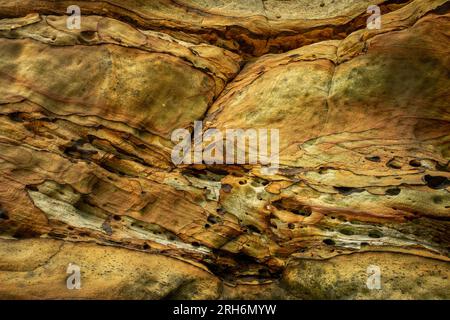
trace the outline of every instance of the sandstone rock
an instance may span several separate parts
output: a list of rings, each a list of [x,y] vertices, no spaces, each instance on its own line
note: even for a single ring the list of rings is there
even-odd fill
[[[83,243],[74,243],[44,239],[31,239],[18,241],[2,241],[1,251],[2,259],[1,265],[2,269],[1,277],[2,285],[0,291],[1,296],[5,298],[38,299],[42,298],[59,299],[160,299],[164,298],[185,299],[213,299],[219,297],[220,287],[220,281],[208,272],[184,262],[158,255],[130,251],[122,248],[104,247],[93,244]],[[66,268],[69,263],[76,263],[80,266],[82,279],[80,290],[68,290],[66,284]]]
[[[449,0],[385,1],[227,1],[83,1],[81,30],[68,30],[65,13],[71,1],[0,1],[0,298],[177,299],[354,299],[449,299],[450,189],[449,40]],[[180,128],[191,129],[195,121],[202,121],[203,129],[279,129],[280,167],[276,175],[268,175],[259,164],[173,164],[171,133]],[[366,30],[367,5],[378,4],[383,14],[381,30]],[[66,269],[69,263],[81,266],[82,290],[67,290]],[[374,265],[381,270],[382,290],[367,289],[367,267]]]

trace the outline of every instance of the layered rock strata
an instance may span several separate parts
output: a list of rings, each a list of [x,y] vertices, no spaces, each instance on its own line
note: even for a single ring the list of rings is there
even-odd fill
[[[449,299],[450,194],[450,59],[450,4],[443,0],[383,1],[164,1],[0,1],[0,298],[213,299],[369,299]],[[173,164],[171,133],[178,128],[191,129],[195,121],[202,121],[204,131],[211,128],[279,129],[279,173],[270,176],[257,164]],[[66,271],[69,262],[81,266],[82,290],[67,290]],[[382,29],[366,29],[367,6],[377,4],[382,10]],[[66,28],[66,7],[79,4],[82,13],[80,30]],[[377,266],[381,272],[381,290],[371,290],[366,286],[368,266]]]

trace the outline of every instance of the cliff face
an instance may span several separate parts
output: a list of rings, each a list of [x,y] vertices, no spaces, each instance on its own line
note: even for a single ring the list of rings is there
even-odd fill
[[[67,29],[66,9],[78,1],[0,1],[0,298],[214,299],[225,298],[257,299],[450,298],[450,223],[450,58],[450,1],[439,0],[383,1],[305,1],[214,1],[187,0],[181,1],[81,1],[81,29]],[[192,127],[195,121],[202,121],[203,129],[279,129],[279,171],[269,176],[258,164],[174,164],[171,158],[173,130]],[[367,6],[375,4],[382,9],[382,29],[366,29]],[[82,289],[67,290],[66,281],[69,262],[80,266]],[[381,273],[381,289],[371,290],[367,287],[367,268],[375,265]]]

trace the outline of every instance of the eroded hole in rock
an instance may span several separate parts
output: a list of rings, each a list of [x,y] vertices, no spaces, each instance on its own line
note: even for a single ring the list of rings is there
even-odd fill
[[[438,163],[436,163],[436,170],[438,171],[449,172],[450,170],[449,166],[450,162],[445,165]]]
[[[344,228],[340,230],[340,234],[341,233],[345,235],[354,235],[354,231],[348,228]]]
[[[80,40],[85,41],[90,41],[96,38],[96,33],[95,31],[85,30],[80,32]]]
[[[393,196],[400,194],[401,190],[400,188],[389,188],[391,189],[387,189],[385,193],[386,195]]]
[[[222,188],[223,192],[228,193],[230,193],[232,189],[232,186],[228,184],[223,184],[221,187],[221,190]]]
[[[8,116],[12,121],[17,122],[24,122],[24,120],[22,116],[22,113],[20,112],[13,112],[9,114],[8,115]]]
[[[449,186],[450,186],[450,181],[448,178],[441,176],[437,176],[425,175],[424,178],[425,183],[426,181],[427,186],[433,189],[443,189]]]
[[[324,244],[328,245],[332,246],[330,245],[335,245],[335,241],[331,239],[324,239],[323,242]]]
[[[234,282],[238,278],[243,277],[238,274],[244,274],[251,275],[256,278],[264,277],[260,273],[259,269],[267,269],[269,273],[273,276],[273,275],[267,268],[256,261],[256,259],[241,252],[235,254],[231,254],[226,252],[219,249],[214,249],[213,252],[216,259],[214,263],[207,263],[209,270],[219,277],[228,281]],[[221,260],[224,263],[220,263]]]
[[[291,209],[291,213],[292,212],[297,215],[299,215],[307,217],[311,215],[312,213],[312,211],[310,207],[305,207],[307,206],[296,209]]]
[[[5,209],[3,209],[0,205],[0,220],[8,220],[9,218],[9,217]]]
[[[336,190],[341,194],[344,195],[350,195],[354,193],[360,193],[365,191],[365,190],[361,188],[349,187],[335,187],[337,186],[333,187]]]
[[[59,148],[63,153],[69,156],[74,158],[89,159],[94,155],[98,153],[98,151],[96,150],[90,149],[90,145],[87,139],[81,138],[77,140],[64,146],[60,145]]]
[[[51,232],[49,232],[48,235],[50,237],[58,239],[64,239],[68,236],[65,234],[53,231]]]
[[[111,226],[108,222],[104,222],[101,227],[102,227],[103,230],[106,234],[111,235],[113,234],[113,231]]]
[[[38,189],[36,185],[28,185],[26,186],[27,190],[35,191],[38,191]]]
[[[372,238],[381,238],[383,237],[383,233],[381,231],[377,230],[371,230],[370,232],[369,230],[368,236]]]
[[[294,199],[288,198],[284,198],[275,201],[271,203],[271,204],[279,210],[283,210],[288,211],[296,215],[299,215],[307,217],[311,215],[312,213],[312,208],[309,206],[304,205],[299,203]]]
[[[410,166],[415,167],[421,167],[421,161],[416,159],[414,159],[409,162]]]
[[[261,234],[261,230],[259,230],[256,226],[252,225],[246,225],[246,228],[252,232],[259,234]]]
[[[36,237],[38,234],[37,232],[28,228],[19,228],[14,232],[13,237],[17,239],[27,239]]]
[[[365,158],[368,160],[374,162],[380,162],[381,160],[379,156],[370,156]]]
[[[387,166],[394,169],[400,169],[402,168],[402,164],[397,158],[393,158],[387,162],[386,165]]]
[[[209,215],[207,219],[207,221],[211,224],[215,224],[221,221],[222,220],[218,217],[212,216],[214,215]]]
[[[190,177],[188,176],[194,177],[201,180],[207,181],[220,182],[222,178],[228,175],[230,173],[224,169],[220,167],[213,166],[209,166],[205,169],[187,168],[186,168],[182,170],[182,175]]]

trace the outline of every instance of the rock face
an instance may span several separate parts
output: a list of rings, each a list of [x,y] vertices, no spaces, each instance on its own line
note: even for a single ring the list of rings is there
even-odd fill
[[[81,29],[68,29],[66,10],[77,1],[0,1],[0,298],[173,299],[450,299],[450,96],[450,0],[381,1],[339,0],[170,1],[81,1]],[[269,176],[259,164],[173,164],[171,154],[175,144],[170,138],[175,129],[192,128],[195,121],[202,121],[203,129],[279,129],[279,171]],[[366,25],[368,5],[378,5],[382,14],[382,29],[368,30]],[[78,264],[81,274],[81,290],[69,290],[66,286],[68,264]],[[373,267],[380,272],[380,288],[368,286]]]

